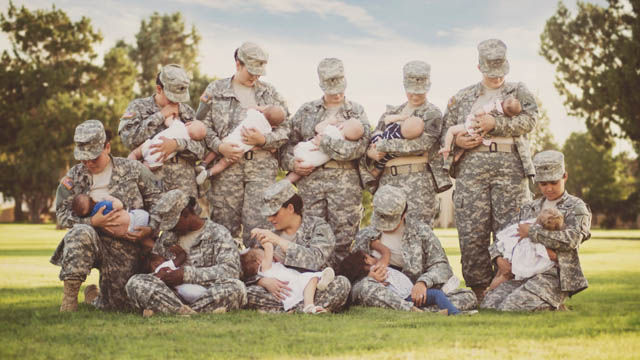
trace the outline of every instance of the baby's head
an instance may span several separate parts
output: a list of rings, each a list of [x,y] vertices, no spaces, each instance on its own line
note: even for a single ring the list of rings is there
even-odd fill
[[[269,105],[264,109],[263,114],[272,127],[276,127],[282,123],[285,119],[286,115],[282,107],[275,105]]]
[[[517,99],[513,97],[508,97],[510,98],[505,99],[502,105],[505,116],[506,115],[510,117],[514,116],[519,115],[522,110],[522,108],[521,104]]]
[[[73,197],[72,202],[72,210],[73,214],[79,217],[85,217],[89,216],[92,210],[95,205],[95,203],[92,198],[88,195],[84,194],[78,194]]]
[[[241,266],[244,278],[248,278],[254,276],[258,274],[261,263],[264,258],[265,254],[264,250],[260,248],[252,248],[240,255]]]
[[[152,273],[156,270],[158,266],[159,266],[167,260],[163,257],[159,255],[151,253],[149,256],[148,261],[148,267],[149,265],[148,271]]]
[[[185,125],[190,138],[196,141],[200,141],[204,139],[206,135],[206,126],[202,121],[198,120],[192,120],[194,121],[187,122]]]
[[[415,116],[411,116],[405,120],[401,124],[401,133],[404,138],[409,140],[414,139],[422,135],[424,128],[424,121],[420,118]]]
[[[553,231],[562,230],[564,227],[564,217],[558,209],[554,208],[548,208],[542,210],[538,216],[536,222],[541,225],[544,229]]]
[[[369,255],[361,250],[352,253],[345,258],[339,266],[338,274],[347,277],[352,284],[367,276],[371,268],[371,266],[377,263],[377,259]]]
[[[351,118],[342,123],[342,132],[346,140],[352,141],[356,141],[360,139],[364,134],[364,127],[359,120],[354,118]]]

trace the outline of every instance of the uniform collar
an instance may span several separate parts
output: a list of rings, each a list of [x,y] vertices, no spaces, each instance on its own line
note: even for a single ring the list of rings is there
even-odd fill
[[[234,98],[239,101],[234,91],[233,92],[233,87],[232,80],[235,75],[234,76],[221,80],[223,82],[220,93],[223,97]],[[266,91],[267,87],[264,83],[258,80],[253,87],[256,98],[261,98],[263,93]]]

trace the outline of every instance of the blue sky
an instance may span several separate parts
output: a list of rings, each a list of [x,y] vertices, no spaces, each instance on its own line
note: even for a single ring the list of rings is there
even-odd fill
[[[511,71],[506,81],[523,81],[533,93],[540,97],[551,118],[551,130],[561,144],[571,132],[584,130],[581,120],[569,118],[553,85],[555,69],[537,53],[545,21],[556,11],[557,1],[493,0],[486,1],[442,0],[405,1],[287,0],[224,0],[134,1],[104,0],[99,2],[76,0],[51,1],[35,0],[24,1],[14,0],[15,5],[24,4],[30,8],[50,8],[52,4],[66,11],[74,20],[86,15],[105,37],[99,52],[104,52],[120,38],[132,43],[142,20],[156,11],[163,13],[181,11],[189,26],[195,25],[202,36],[200,66],[205,73],[221,77],[231,76],[234,70],[232,53],[244,41],[258,42],[270,53],[270,59],[264,80],[273,84],[287,100],[292,113],[302,104],[321,96],[316,73],[316,65],[323,57],[337,57],[344,60],[348,85],[345,96],[364,105],[371,124],[376,124],[387,104],[401,104],[405,99],[402,84],[402,65],[410,60],[423,60],[431,64],[433,85],[427,98],[443,111],[448,100],[456,91],[482,79],[477,69],[477,43],[488,38],[499,38],[507,42]],[[5,38],[0,38],[0,49],[9,45]],[[570,9],[575,9],[575,1],[564,1]],[[2,11],[7,8],[8,0],[0,0]]]

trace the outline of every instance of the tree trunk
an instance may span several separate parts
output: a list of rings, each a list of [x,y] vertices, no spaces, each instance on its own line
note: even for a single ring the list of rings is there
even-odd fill
[[[27,202],[29,209],[29,219],[31,223],[38,224],[42,223],[42,220],[40,216],[42,207],[43,199],[42,197],[37,195],[33,195],[33,197],[28,198]]]
[[[15,201],[14,212],[13,210],[14,216],[14,222],[18,223],[19,222],[24,222],[25,218],[24,213],[22,210],[23,197],[21,193],[18,194],[13,196]]]

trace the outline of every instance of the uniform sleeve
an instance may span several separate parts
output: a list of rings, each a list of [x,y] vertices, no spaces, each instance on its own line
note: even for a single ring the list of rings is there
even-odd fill
[[[371,253],[370,245],[372,241],[380,238],[381,234],[380,232],[376,230],[371,226],[370,226],[363,229],[359,230],[356,235],[354,247],[353,251],[357,251],[360,250],[365,252],[369,254]]]
[[[447,132],[450,127],[457,125],[457,123],[459,108],[456,96],[452,96],[449,101],[443,117],[442,127],[440,135],[441,142],[440,146],[444,146],[444,141]],[[448,156],[447,160],[443,160],[443,169],[450,169],[453,162],[454,156]],[[454,136],[453,147],[451,154],[454,154],[456,147],[455,142],[455,138]]]
[[[299,142],[304,140],[300,131],[296,128],[296,124],[301,124],[303,118],[306,112],[304,104],[295,114],[290,120],[287,125],[289,128],[289,137],[288,141],[284,144],[281,150],[281,165],[284,169],[289,171],[293,171],[295,157],[293,152],[294,148]]]
[[[312,237],[309,245],[307,246],[295,243],[291,243],[288,248],[284,261],[284,265],[302,268],[314,271],[320,270],[321,266],[327,262],[333,251],[335,246],[335,236],[329,225],[325,223],[315,224],[312,230]]]
[[[290,114],[285,100],[277,91],[273,90],[271,102],[270,101],[269,105],[276,105],[280,106],[284,110],[285,116],[285,120],[270,133],[265,135],[265,143],[262,147],[262,149],[267,150],[274,150],[279,148],[284,145],[287,141],[289,137],[290,129],[289,120],[290,122]]]
[[[488,133],[492,135],[497,136],[518,136],[526,134],[532,131],[536,125],[538,114],[538,108],[534,97],[525,86],[524,84],[518,83],[515,96],[520,102],[522,106],[521,114],[511,117],[503,115],[495,117],[496,124],[494,129]]]
[[[183,282],[186,283],[200,284],[227,279],[239,279],[240,275],[240,263],[239,254],[230,234],[226,229],[220,227],[215,229],[212,234],[203,234],[200,236],[210,236],[214,239],[213,241],[215,249],[215,265],[207,267],[184,266],[184,273]]]
[[[363,109],[360,109],[359,114],[355,114],[364,127],[364,134],[358,141],[351,141],[340,139],[335,139],[328,136],[324,136],[319,146],[320,150],[327,154],[332,159],[339,161],[348,161],[360,158],[365,153],[371,137],[371,129],[366,114]]]
[[[567,251],[576,250],[582,242],[588,240],[590,236],[591,213],[585,203],[582,203],[575,206],[572,212],[565,215],[565,229],[557,231],[544,230],[541,225],[535,224],[530,227],[529,232],[529,237],[534,243],[539,243],[552,250]]]
[[[423,114],[424,130],[420,137],[411,140],[403,139],[380,139],[376,144],[376,150],[398,156],[404,156],[419,155],[431,149],[434,145],[439,147],[439,140],[442,127],[442,113],[436,109],[431,109]]]
[[[157,231],[159,224],[159,218],[151,211],[161,196],[161,189],[156,184],[154,175],[149,169],[140,162],[134,163],[139,167],[138,187],[143,199],[144,207],[150,214],[149,226],[155,231]]]
[[[123,143],[127,148],[131,150],[141,145],[146,140],[154,136],[157,132],[161,131],[164,125],[164,117],[160,111],[149,115],[145,113],[137,100],[133,100],[128,106],[124,114],[121,118],[119,123],[118,132]]]
[[[62,227],[69,228],[73,227],[76,224],[82,224],[91,225],[91,217],[79,217],[73,214],[72,209],[72,201],[74,194],[72,190],[74,185],[73,180],[73,168],[62,179],[57,189],[55,202],[56,206],[56,217],[58,225]]]
[[[439,241],[431,229],[426,229],[421,235],[423,238],[423,248],[428,250],[424,255],[423,262],[426,272],[419,276],[416,282],[424,282],[428,289],[439,284],[444,284],[453,274],[452,270],[445,253],[441,246]]]
[[[215,122],[213,109],[214,101],[224,101],[213,97],[214,81],[207,86],[200,99],[201,102],[197,112],[197,119],[202,121],[205,123],[207,130],[204,141],[204,145],[210,150],[218,154],[219,154],[219,147],[222,142],[222,139],[215,129],[214,122]]]

